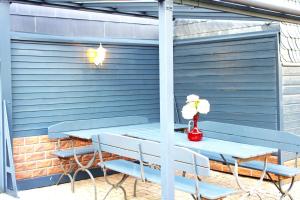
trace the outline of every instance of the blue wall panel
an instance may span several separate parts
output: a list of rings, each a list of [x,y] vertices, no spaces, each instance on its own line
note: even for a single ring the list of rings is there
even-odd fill
[[[134,115],[139,115],[147,117],[152,121],[159,121],[159,115],[158,47],[147,45],[115,45],[111,44],[107,45],[103,44],[108,51],[107,59],[101,69],[97,69],[93,64],[89,64],[86,57],[86,50],[92,47],[97,49],[98,44],[77,44],[34,41],[13,40],[12,45],[12,82],[13,104],[13,129],[14,137],[47,134],[47,127],[59,122],[106,117]]]
[[[253,37],[243,37],[225,40],[224,39],[219,41],[215,39],[210,41],[206,39],[202,42],[188,41],[178,43],[175,47],[174,53],[175,83],[175,94],[179,115],[182,107],[186,100],[186,96],[193,93],[209,100],[211,104],[211,112],[206,116],[199,116],[204,120],[209,120],[254,126],[274,129],[278,128],[277,77],[277,48],[275,35],[262,35]]]

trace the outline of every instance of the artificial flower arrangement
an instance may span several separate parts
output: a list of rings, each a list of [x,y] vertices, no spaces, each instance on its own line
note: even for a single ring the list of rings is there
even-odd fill
[[[189,120],[193,119],[193,123],[194,127],[191,131],[189,127],[188,136],[189,140],[194,141],[198,141],[202,140],[203,134],[198,128],[197,121],[198,123],[199,117],[199,113],[202,114],[207,114],[210,110],[210,103],[205,99],[200,99],[199,96],[193,94],[187,96],[186,105],[183,106],[182,111],[182,117],[185,119]],[[190,124],[191,120],[189,123]]]

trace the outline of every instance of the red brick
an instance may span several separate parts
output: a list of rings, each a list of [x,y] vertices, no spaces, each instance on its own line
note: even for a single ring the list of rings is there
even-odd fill
[[[62,146],[59,148],[63,149],[66,149],[71,147],[71,141],[69,140],[64,140],[60,142],[60,146]]]
[[[40,141],[39,140],[38,136],[35,136],[31,137],[26,137],[25,140],[25,144],[28,145],[32,144],[36,144]]]
[[[78,140],[72,141],[75,143],[73,143],[75,147],[83,146],[82,143],[82,141]],[[70,144],[72,144],[71,141]]]
[[[240,167],[238,171],[240,175],[242,175],[251,176],[251,170],[246,168],[242,168]]]
[[[211,169],[218,171],[222,171],[223,165],[219,163],[215,162],[211,162]]]
[[[13,144],[14,148],[16,146],[23,146],[24,144],[24,138],[14,138],[13,140]]]
[[[21,172],[16,172],[16,179],[19,179],[17,180],[21,179],[25,179],[32,178],[33,173],[31,172],[33,171],[23,171]]]
[[[232,173],[228,166],[226,165],[222,165],[223,167],[222,166],[222,171],[226,173]],[[231,168],[233,167],[232,165]]]
[[[20,147],[18,145],[17,147],[13,147],[13,154],[16,155],[20,154]]]
[[[103,153],[102,154],[103,158],[113,157],[112,156],[112,154],[110,153],[105,152]]]
[[[39,143],[47,143],[51,142],[49,138],[48,139],[48,135],[43,135],[45,136],[40,136],[39,139]]]
[[[94,154],[86,154],[88,155],[83,155],[82,158],[83,161],[88,161],[92,159],[93,155]]]
[[[33,175],[31,176],[36,177],[46,176],[47,174],[47,169],[35,169],[37,170],[33,170]]]
[[[53,159],[52,160],[52,166],[56,166],[60,165],[60,163],[61,161],[57,158]]]
[[[52,160],[48,159],[50,160],[45,160],[37,161],[36,164],[36,168],[40,168],[51,167],[52,165]]]
[[[35,147],[35,152],[40,152],[44,151],[55,150],[55,143],[43,143],[39,144],[36,144]]]
[[[45,159],[45,152],[38,152],[36,153],[26,154],[26,161],[32,161],[41,160]]]
[[[261,171],[254,170],[250,171],[253,172],[250,174],[254,177],[260,177],[262,173]]]
[[[46,159],[49,159],[56,158],[55,154],[54,156],[53,153],[55,151],[47,151],[46,153],[45,151]]]
[[[23,154],[19,154],[21,155],[15,155],[13,156],[15,164],[16,163],[20,163],[25,162],[25,155]]]
[[[33,153],[34,151],[34,146],[32,145],[28,145],[20,147],[20,153]]]
[[[276,156],[271,156],[268,158],[268,162],[275,164],[278,164],[278,157]]]
[[[63,170],[59,167],[50,167],[52,168],[48,168],[47,171],[47,175],[58,174],[63,173]]]
[[[15,163],[15,170],[16,172],[25,171],[26,170],[26,166],[25,163]]]
[[[29,162],[25,163],[16,163],[15,166],[16,171],[26,171],[31,170],[36,168],[36,162]]]

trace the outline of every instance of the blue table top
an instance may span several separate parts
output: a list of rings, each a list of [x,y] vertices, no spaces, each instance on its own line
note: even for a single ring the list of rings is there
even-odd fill
[[[275,149],[266,147],[251,145],[234,142],[227,141],[204,137],[202,141],[198,142],[193,142],[189,141],[186,134],[177,132],[174,131],[175,140],[175,145],[188,148],[199,151],[199,152],[203,151],[231,156],[240,159],[248,159],[273,153],[277,152],[279,150]],[[150,123],[148,124],[143,124],[106,128],[76,131],[68,132],[63,133],[73,137],[84,139],[91,139],[92,135],[103,134],[120,134],[147,140],[157,141],[157,142],[161,141],[160,128],[160,123]],[[174,129],[184,128],[188,125],[182,124],[175,124]]]

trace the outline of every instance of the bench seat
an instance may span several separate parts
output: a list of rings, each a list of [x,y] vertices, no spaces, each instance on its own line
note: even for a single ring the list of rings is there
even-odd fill
[[[281,176],[286,177],[293,177],[299,175],[300,175],[300,168],[296,168],[282,165],[270,163],[268,163],[267,168],[267,172],[270,173]],[[251,169],[256,170],[262,171],[264,167],[264,162],[260,161],[247,161],[249,162],[244,162],[239,164],[240,167],[243,167]],[[223,162],[223,160],[221,156],[217,154],[202,152],[201,153],[206,156],[211,160],[219,162]],[[235,161],[232,157],[226,156],[224,156],[227,162],[228,163],[233,165],[235,162]]]
[[[124,160],[114,160],[108,161],[98,165],[104,166],[109,169],[137,178],[141,178],[141,170],[140,165],[133,162],[128,161]],[[223,198],[234,193],[234,190],[222,187],[207,183],[201,182],[199,184],[200,189],[199,193],[203,198],[210,199],[218,199]],[[175,176],[175,188],[182,191],[187,193],[194,194],[195,192],[195,181],[184,177],[179,176]],[[161,184],[161,178],[160,171],[149,167],[144,166],[144,174],[145,180],[159,184]]]
[[[267,168],[267,172],[270,173],[286,177],[293,177],[299,175],[300,175],[300,169],[298,168],[289,167],[287,166],[270,163],[268,163]],[[264,167],[264,162],[260,161],[248,161],[250,162],[241,163],[240,166],[256,170],[258,170],[262,171]]]
[[[74,150],[72,149],[67,149],[65,150],[58,150],[52,153],[54,155],[60,158],[69,158],[74,156]],[[77,148],[76,149],[76,155],[82,155],[92,153],[94,152],[94,147],[91,145],[87,145],[89,146],[85,146]]]

